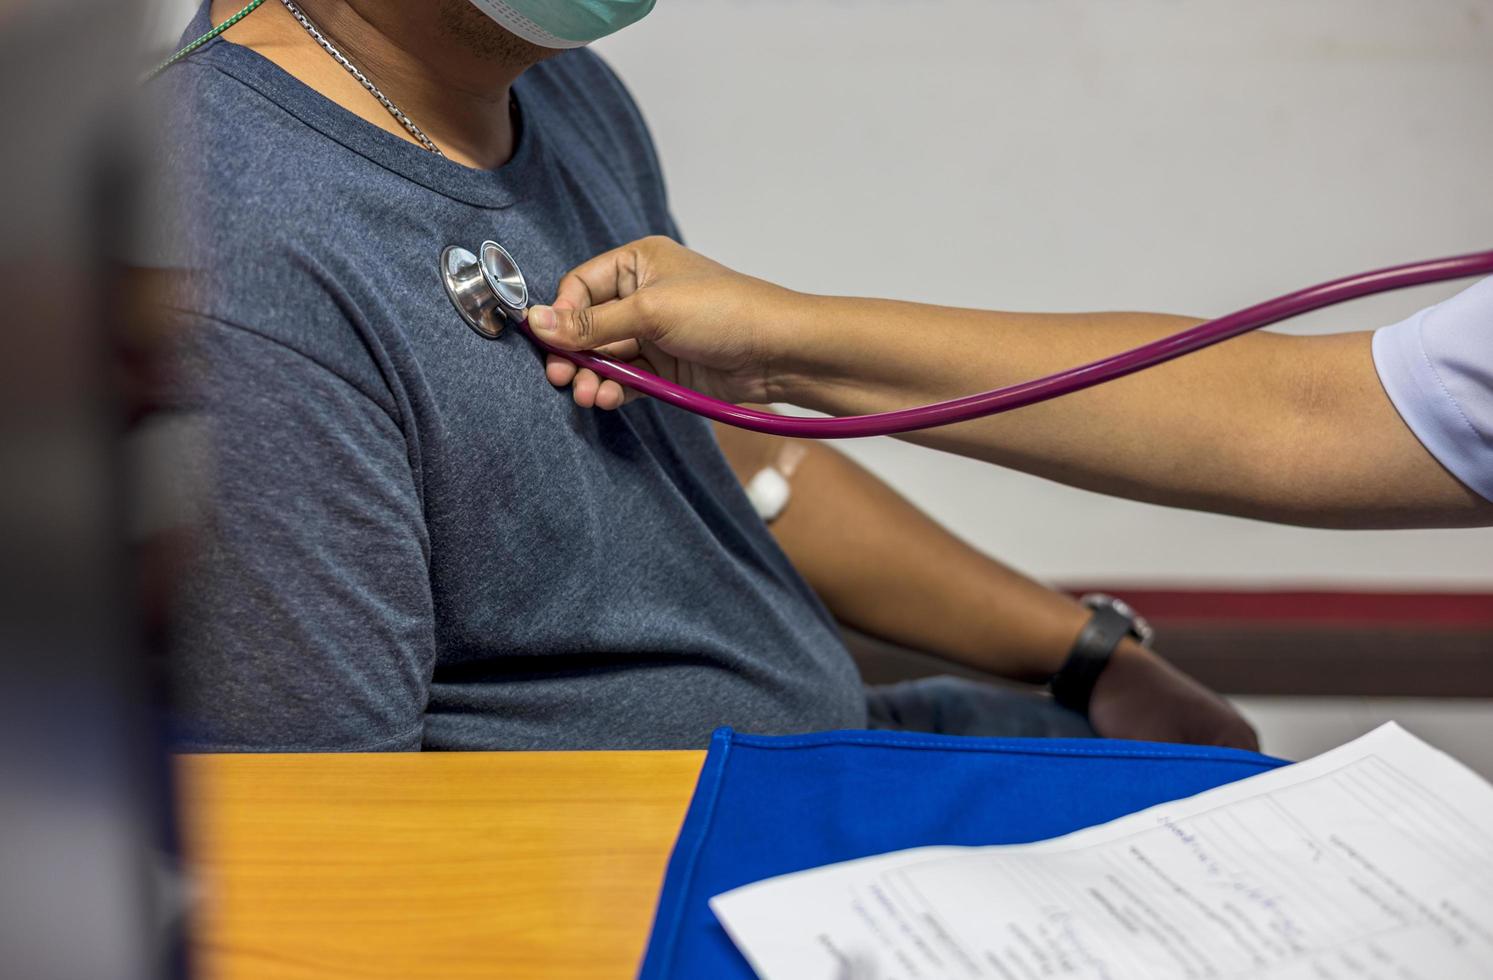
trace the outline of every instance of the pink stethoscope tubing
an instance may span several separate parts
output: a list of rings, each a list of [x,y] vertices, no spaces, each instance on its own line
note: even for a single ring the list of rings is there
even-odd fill
[[[1384,268],[1327,282],[1271,299],[1130,350],[1043,377],[976,394],[914,408],[876,414],[831,418],[808,418],[785,416],[740,406],[702,394],[601,353],[564,351],[547,345],[530,330],[526,320],[520,319],[518,328],[539,347],[641,393],[706,418],[745,429],[792,438],[832,439],[892,435],[968,421],[1017,409],[1111,381],[1294,316],[1380,292],[1429,283],[1493,273],[1493,250]]]

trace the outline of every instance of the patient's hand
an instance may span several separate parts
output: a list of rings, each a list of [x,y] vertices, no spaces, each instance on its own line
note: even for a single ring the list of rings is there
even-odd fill
[[[1103,737],[1215,745],[1258,750],[1258,739],[1251,725],[1225,700],[1139,644],[1128,641],[1121,644],[1098,680],[1091,699],[1089,718],[1097,732]]]

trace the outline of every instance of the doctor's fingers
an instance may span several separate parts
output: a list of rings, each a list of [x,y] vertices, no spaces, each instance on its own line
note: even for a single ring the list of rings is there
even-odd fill
[[[637,398],[645,397],[610,380],[601,379],[588,369],[583,369],[559,355],[549,354],[546,359],[546,378],[553,386],[561,388],[570,386],[576,404],[584,408],[596,407],[608,410],[614,409]]]
[[[673,254],[687,251],[682,246],[664,236],[651,236],[601,254],[574,268],[562,278],[557,291],[556,306],[568,303],[580,308],[596,305],[631,296],[659,270]]]
[[[595,408],[606,410],[613,410],[620,407],[626,400],[626,393],[621,385],[614,381],[601,379],[590,369],[579,369],[571,386],[573,400],[577,406],[588,409]]]
[[[537,337],[547,345],[564,350],[599,350],[625,358],[637,355],[637,339],[652,339],[657,324],[650,311],[654,304],[648,293],[636,293],[628,297],[591,306],[573,306],[569,300],[557,299],[555,306],[533,306],[528,312],[528,322]]]

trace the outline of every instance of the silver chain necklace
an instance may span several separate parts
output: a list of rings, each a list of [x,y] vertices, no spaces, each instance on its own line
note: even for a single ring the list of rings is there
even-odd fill
[[[415,123],[386,96],[355,66],[340,52],[329,41],[292,0],[281,0],[288,12],[301,24],[314,40],[361,84],[367,92],[377,99],[421,146],[438,156],[444,157],[443,153]]]

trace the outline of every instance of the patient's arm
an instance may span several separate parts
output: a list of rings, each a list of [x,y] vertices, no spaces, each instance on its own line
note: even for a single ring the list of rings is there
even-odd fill
[[[210,429],[211,449],[204,460],[213,486],[199,562],[182,583],[182,632],[173,651],[177,747],[197,751],[313,751],[418,749],[434,654],[434,618],[426,558],[427,534],[404,436],[387,409],[332,369],[258,330],[206,317],[189,318],[193,359],[185,372],[197,394],[196,410]]]
[[[771,526],[777,540],[839,621],[866,633],[1007,678],[1038,683],[1057,672],[1089,614],[1078,602],[991,559],[955,537],[864,468],[824,444],[810,443],[793,479],[791,504]],[[1102,734],[1119,737],[1224,743],[1254,747],[1248,725],[1217,697],[1143,648],[1127,642],[1100,680],[1090,717]],[[779,455],[782,440],[719,426],[716,435],[733,466],[744,481]]]

